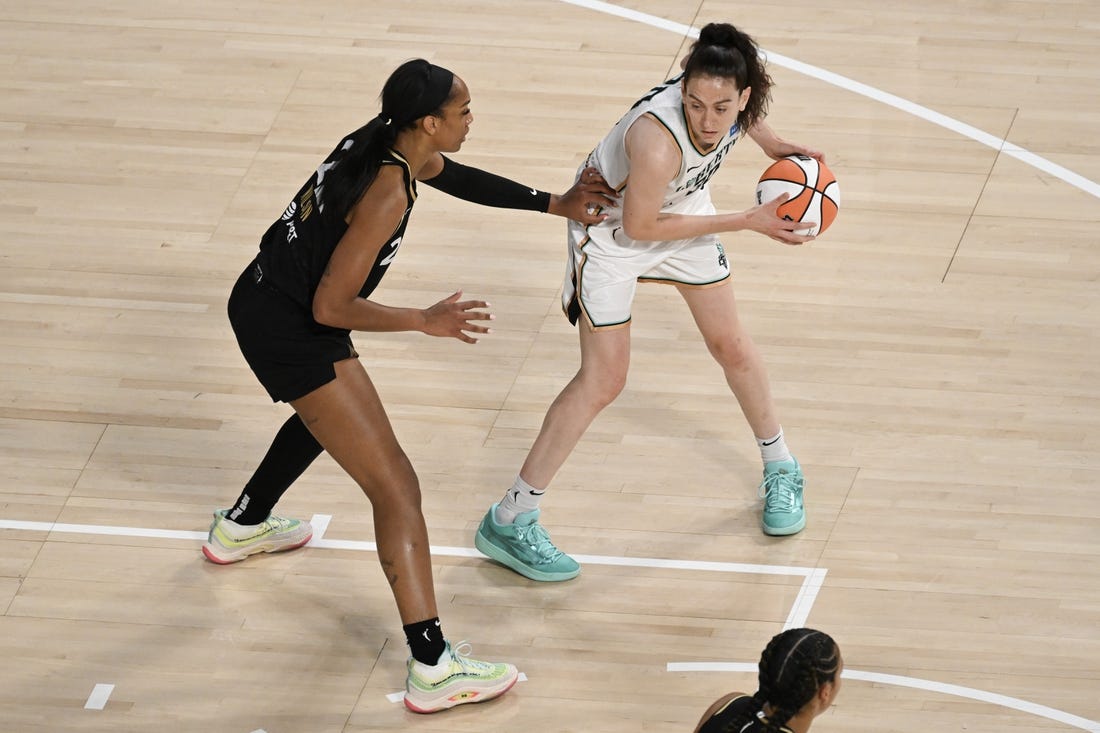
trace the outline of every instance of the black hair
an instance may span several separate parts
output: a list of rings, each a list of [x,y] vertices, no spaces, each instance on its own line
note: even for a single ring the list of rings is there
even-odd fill
[[[757,717],[767,703],[771,711],[764,730],[777,732],[814,697],[823,684],[835,681],[839,668],[839,648],[833,639],[823,632],[807,628],[798,628],[785,631],[772,638],[762,653],[759,663],[758,680],[759,688],[753,696],[753,709],[740,719],[731,721],[725,729],[727,733],[735,733]]]
[[[684,82],[697,75],[732,79],[739,91],[751,87],[750,97],[745,109],[739,113],[737,121],[740,128],[746,130],[765,117],[771,94],[772,80],[768,74],[756,43],[751,37],[729,23],[710,23],[702,28],[698,39],[692,46],[684,66]]]
[[[402,64],[389,77],[381,90],[381,113],[351,135],[352,144],[349,150],[326,176],[323,192],[325,203],[339,218],[345,218],[376,177],[381,157],[395,142],[399,130],[413,128],[418,120],[427,115],[440,114],[443,106],[454,96],[454,74],[423,59],[413,59]]]

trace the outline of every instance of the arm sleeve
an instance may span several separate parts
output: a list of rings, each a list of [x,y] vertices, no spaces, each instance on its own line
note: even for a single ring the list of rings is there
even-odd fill
[[[548,212],[551,194],[530,188],[509,179],[475,168],[457,163],[442,155],[444,163],[441,173],[435,177],[421,182],[443,192],[470,202],[493,207]]]

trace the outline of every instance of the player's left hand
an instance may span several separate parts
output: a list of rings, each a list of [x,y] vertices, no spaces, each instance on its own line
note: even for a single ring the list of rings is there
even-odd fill
[[[561,195],[551,195],[548,213],[571,219],[587,225],[598,223],[607,218],[607,213],[598,213],[603,209],[618,206],[618,193],[610,187],[600,173],[593,167],[587,167],[582,171],[580,176],[571,188]]]
[[[779,160],[790,155],[805,155],[815,159],[822,163],[826,163],[826,157],[824,153],[818,150],[796,143],[780,140],[774,149],[767,151],[768,155],[775,160]]]

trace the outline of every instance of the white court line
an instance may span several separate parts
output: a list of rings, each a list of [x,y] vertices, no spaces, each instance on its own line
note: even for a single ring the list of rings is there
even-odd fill
[[[574,560],[583,565],[608,565],[620,567],[641,567],[712,572],[755,574],[787,576],[800,576],[804,578],[785,623],[784,630],[804,625],[827,573],[827,569],[720,562],[574,554]],[[376,552],[377,548],[374,542],[366,541],[315,539],[307,546],[325,549],[337,549]],[[478,558],[488,559],[485,555],[474,548],[447,546],[431,546],[431,555],[442,556]],[[0,520],[0,530],[5,524]]]
[[[788,625],[796,621],[803,622],[807,616],[827,571],[823,569],[792,566],[780,566],[721,562],[592,555],[572,555],[576,560],[583,564],[732,573],[790,576],[802,576],[804,580],[788,618]],[[194,540],[206,540],[207,532],[116,526],[71,524],[0,519],[0,529],[114,536]],[[312,548],[377,552],[377,544],[372,541],[338,540],[319,538],[328,527],[332,515],[314,515],[311,524],[316,521],[314,537],[307,545]],[[488,559],[483,553],[471,547],[430,546],[431,555]]]
[[[1093,733],[1100,733],[1100,722],[1094,721],[1046,706],[1016,698],[967,687],[910,677],[846,669],[842,674],[842,678],[919,689],[941,694],[952,695],[1013,709],[1075,727]],[[687,663],[669,663],[666,668],[668,672],[734,672],[757,673],[757,663],[748,663],[685,662]]]
[[[793,605],[783,630],[794,628],[800,628],[805,626],[811,609],[824,582],[828,570],[822,569],[815,569],[806,577]]]
[[[653,558],[589,555],[573,555],[580,562],[597,565],[610,565],[624,567],[644,567],[717,572],[811,577],[823,571],[815,568]],[[114,536],[196,540],[206,540],[208,532],[102,525],[92,525],[0,519],[0,529]],[[309,547],[377,552],[375,541],[317,539],[317,531]],[[429,548],[433,555],[460,557],[487,558],[473,547],[433,546]],[[332,515],[313,515],[323,529],[327,527]]]
[[[827,571],[816,568],[721,562],[592,555],[573,555],[577,561],[585,564],[734,573],[788,576],[802,576],[804,580],[788,620],[805,618]],[[127,537],[139,537],[192,540],[206,540],[208,532],[119,526],[74,524],[0,519],[0,529]],[[323,535],[331,520],[331,515],[314,514],[311,523],[315,530],[313,539],[307,545],[312,548],[377,552],[377,544],[372,541],[323,539]],[[432,555],[489,559],[474,547],[434,546],[429,547]]]
[[[827,572],[825,569],[801,567],[702,561],[591,555],[573,555],[582,564],[716,572],[789,576],[800,576],[804,578],[783,629],[792,628],[804,625]],[[202,541],[207,538],[207,532],[200,532],[114,526],[85,525],[0,519],[0,529],[118,536],[197,540]],[[314,527],[314,536],[308,544],[309,548],[377,552],[376,543],[369,541],[323,539],[323,535],[331,520],[331,515],[317,515],[310,520]],[[488,558],[473,547],[430,546],[431,554],[437,556]],[[392,693],[386,697],[392,701],[393,696],[404,693]]]
[[[619,17],[673,32],[698,38],[698,31],[693,27],[641,12],[628,9],[597,0],[561,0],[562,2],[597,11],[605,14]]]
[[[105,706],[115,686],[112,684],[96,684],[88,698],[84,708],[94,710],[102,710]]]
[[[171,530],[103,525],[89,525],[43,522],[11,520],[0,520],[0,529],[100,535],[113,536],[145,537],[171,539],[206,540],[209,532]]]
[[[762,50],[768,61],[885,104],[960,134],[1036,168],[1100,199],[1100,184],[1051,161],[994,135],[915,103],[858,81],[796,60],[780,54]],[[641,12],[621,8],[599,0],[560,0],[558,1],[626,19],[694,38],[698,38],[698,29]]]
[[[331,515],[319,514],[314,514],[311,518],[310,523],[313,529],[313,534],[311,539],[307,546],[313,547],[315,542],[320,542],[327,531],[332,518]]]

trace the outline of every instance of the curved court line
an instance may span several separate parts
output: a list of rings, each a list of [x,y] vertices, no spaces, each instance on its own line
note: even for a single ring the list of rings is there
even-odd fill
[[[768,61],[890,106],[962,135],[1057,178],[1095,197],[1100,198],[1100,184],[1008,141],[923,106],[871,86],[783,55],[762,50]],[[626,19],[694,38],[698,38],[698,30],[692,27],[636,11],[618,7],[599,0],[560,0],[558,1]]]
[[[1094,733],[1100,733],[1100,722],[1094,721],[1046,706],[1020,699],[962,686],[909,677],[856,670],[845,669],[841,678],[917,689],[975,700],[1013,709]],[[758,669],[757,663],[667,663],[666,672],[739,672],[756,673]]]

